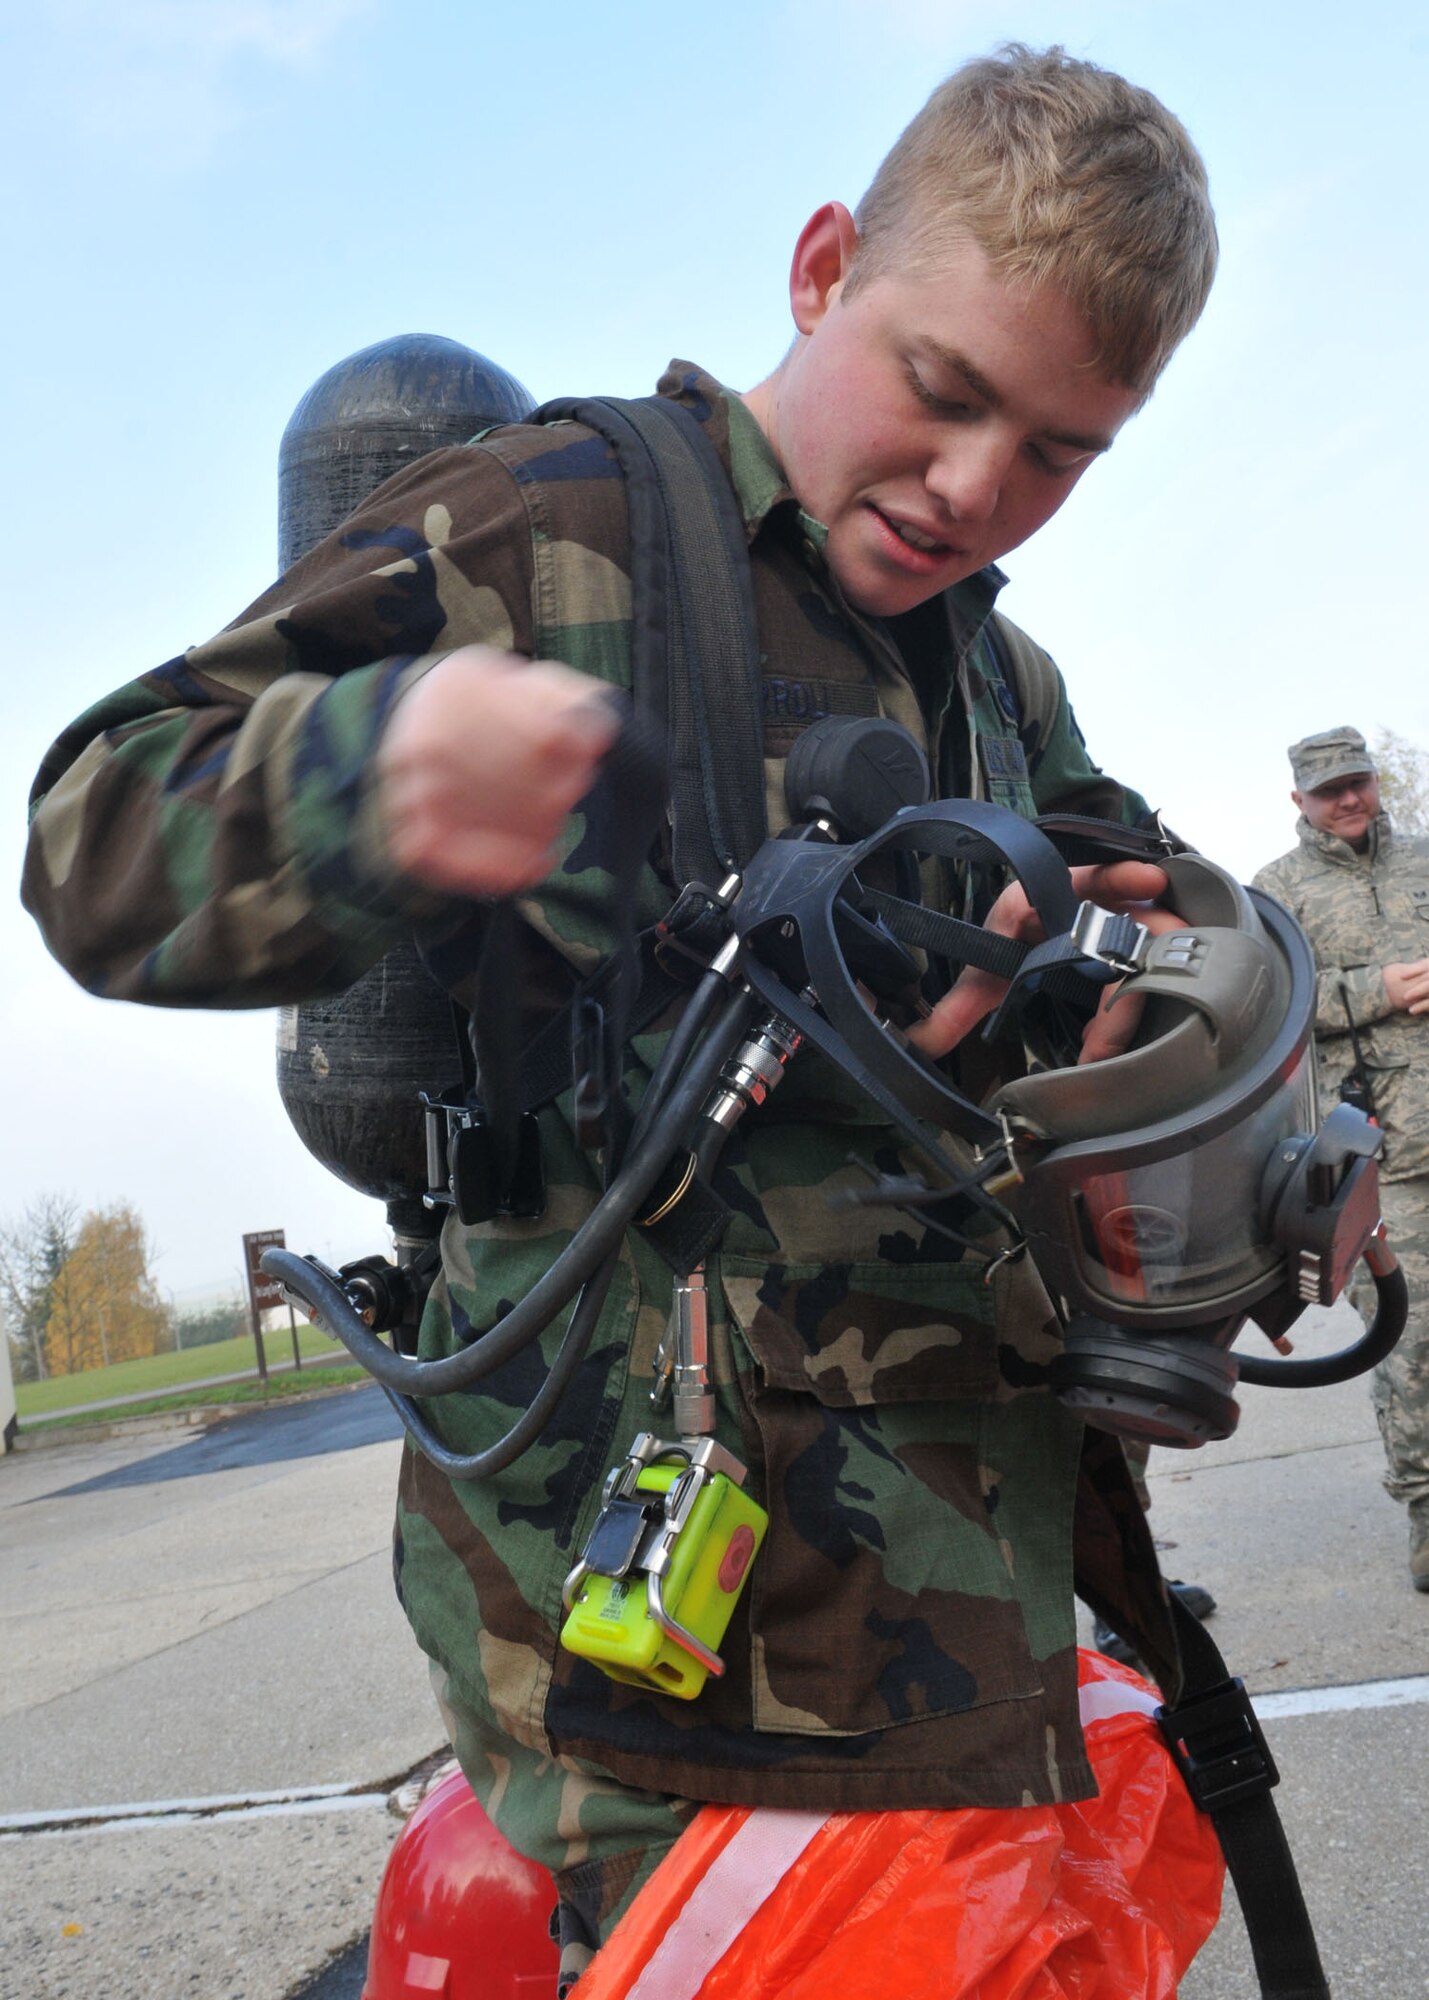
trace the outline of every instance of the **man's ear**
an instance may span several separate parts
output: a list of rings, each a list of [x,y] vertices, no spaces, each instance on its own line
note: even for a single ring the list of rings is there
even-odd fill
[[[1297,789],[1292,789],[1290,796],[1297,809],[1303,812],[1303,800],[1302,795]]]
[[[859,239],[853,217],[843,204],[831,201],[819,209],[804,227],[796,245],[790,271],[790,300],[793,317],[801,335],[811,333],[836,298],[847,276]]]

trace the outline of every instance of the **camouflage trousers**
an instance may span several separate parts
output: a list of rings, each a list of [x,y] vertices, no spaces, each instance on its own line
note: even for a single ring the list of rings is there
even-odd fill
[[[1394,1498],[1417,1509],[1429,1508],[1429,1176],[1381,1184],[1381,1207],[1390,1242],[1403,1268],[1409,1291],[1409,1315],[1405,1330],[1395,1349],[1373,1372],[1373,1403],[1386,1454],[1385,1488]],[[1362,1265],[1351,1290],[1352,1301],[1366,1321],[1374,1309],[1375,1296]]]
[[[490,1819],[513,1847],[551,1872],[555,1886],[553,1933],[561,1947],[557,1996],[566,1996],[659,1862],[699,1809],[697,1801],[626,1787],[579,1759],[546,1756],[514,1741],[457,1698],[444,1671],[432,1663],[433,1686],[454,1751],[471,1788]]]

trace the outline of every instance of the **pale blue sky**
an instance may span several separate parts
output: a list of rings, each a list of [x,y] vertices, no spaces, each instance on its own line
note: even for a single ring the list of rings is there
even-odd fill
[[[538,394],[643,391],[677,351],[743,388],[767,372],[791,336],[784,282],[794,235],[823,199],[855,200],[897,129],[959,59],[1011,36],[1066,44],[1158,91],[1206,152],[1222,231],[1222,273],[1206,316],[1145,410],[1043,535],[1011,558],[1004,606],[1059,658],[1095,755],[1141,788],[1208,852],[1245,874],[1291,843],[1287,740],[1345,720],[1429,742],[1429,688],[1420,636],[1427,461],[1423,106],[1429,99],[1429,18],[1419,6],[1102,0],[1026,4],[763,0],[671,9],[641,0],[497,8],[467,0],[50,0],[38,9],[0,0],[5,311],[0,356],[9,469],[1,527],[11,560],[3,714],[9,774],[0,858],[18,876],[25,786],[45,743],[86,701],[224,624],[274,570],[276,448],[288,414],[313,379],[343,354],[400,331],[440,332],[484,349]],[[1,917],[4,1131],[0,1213],[14,1215],[37,1189],[69,1189],[86,1205],[133,1197],[157,1237],[161,1281],[178,1293],[227,1279],[244,1230],[284,1225],[292,1243],[340,1257],[379,1246],[381,1211],[323,1175],[290,1134],[271,1084],[272,1017],[164,1015],[91,1001],[69,986],[13,903]]]

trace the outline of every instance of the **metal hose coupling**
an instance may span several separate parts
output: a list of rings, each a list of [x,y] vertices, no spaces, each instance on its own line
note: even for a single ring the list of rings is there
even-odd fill
[[[747,1109],[759,1107],[778,1084],[790,1059],[801,1047],[804,1035],[782,1016],[772,1012],[755,1026],[747,1040],[738,1048],[721,1073],[721,1088],[706,1110],[705,1118],[728,1133]]]
[[[653,1206],[639,1218],[642,1227],[651,1228],[665,1219],[681,1202],[700,1175],[709,1176],[731,1131],[748,1109],[760,1106],[779,1082],[789,1061],[802,1045],[804,1034],[773,1010],[749,1032],[721,1069],[716,1090],[707,1102],[687,1155],[669,1168],[656,1188]]]

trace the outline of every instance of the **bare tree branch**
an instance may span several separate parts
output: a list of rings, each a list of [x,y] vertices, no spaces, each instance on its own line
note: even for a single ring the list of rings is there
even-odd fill
[[[1386,727],[1378,731],[1373,745],[1379,776],[1381,799],[1397,831],[1408,834],[1429,834],[1429,754],[1409,739]]]
[[[48,1192],[36,1196],[20,1217],[0,1219],[0,1298],[4,1304],[8,1331],[19,1379],[41,1379],[46,1373],[44,1342],[53,1302],[53,1287],[73,1251],[79,1228],[79,1203],[68,1193]]]

